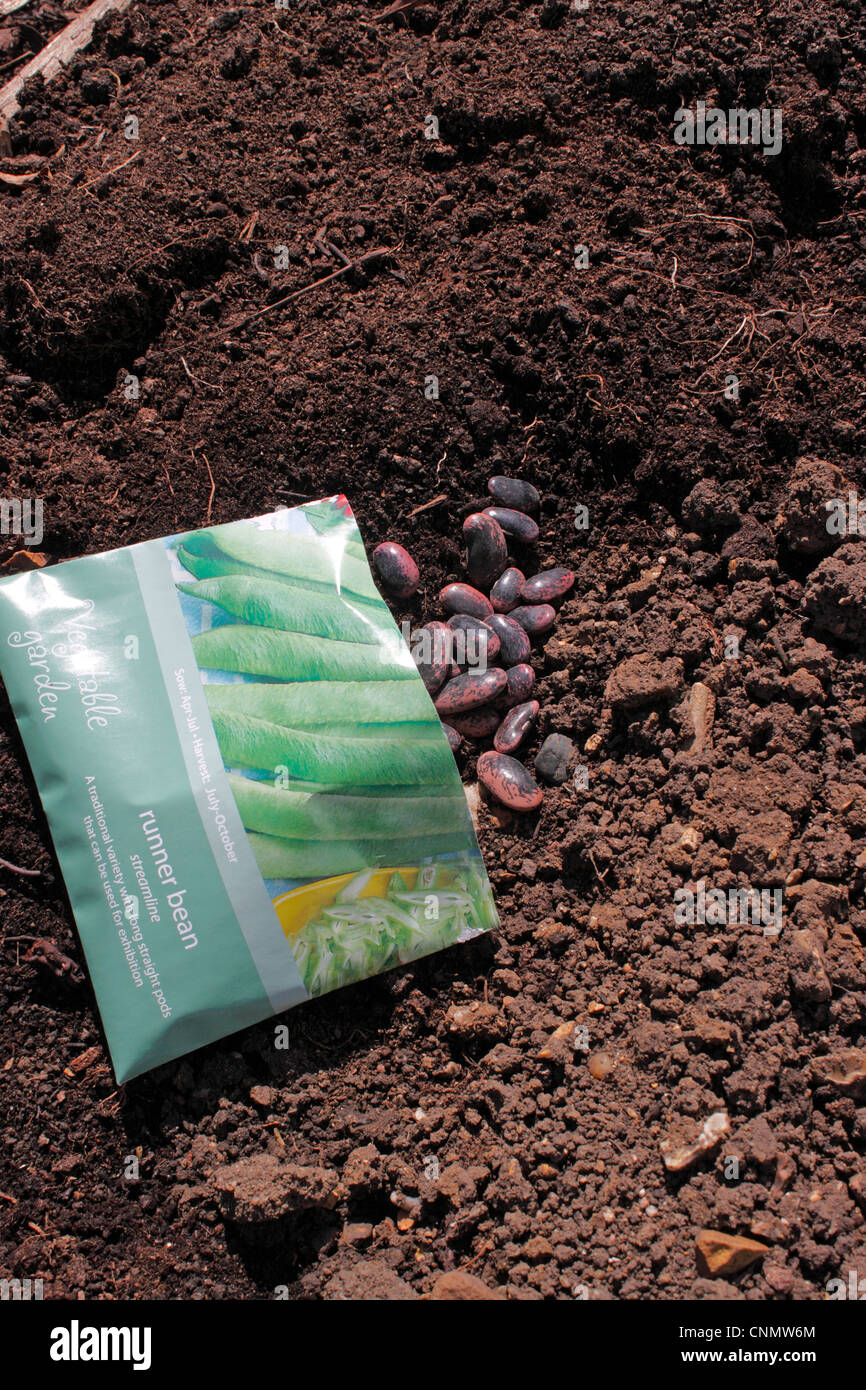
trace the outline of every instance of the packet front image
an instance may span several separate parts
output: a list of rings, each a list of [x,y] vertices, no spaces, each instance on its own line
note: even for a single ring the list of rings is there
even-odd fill
[[[499,923],[457,767],[435,709],[388,608],[376,590],[352,510],[342,497],[30,571],[0,582],[0,667],[46,812],[83,946],[119,1082],[306,1000],[469,938]]]

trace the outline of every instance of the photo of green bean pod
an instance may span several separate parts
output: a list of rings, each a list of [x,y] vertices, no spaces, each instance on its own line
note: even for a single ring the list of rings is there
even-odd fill
[[[431,796],[424,787],[423,794],[393,798],[311,793],[279,787],[230,774],[229,782],[245,826],[258,832],[290,839],[335,840],[361,838],[394,840],[404,837],[407,825],[418,835],[451,833],[468,815],[463,791]]]
[[[391,725],[404,729],[415,725],[424,737],[430,737],[437,732],[439,722],[435,715],[428,694],[420,681],[384,680],[372,682],[350,681],[316,681],[314,692],[304,683],[249,682],[242,684],[211,684],[205,689],[211,712],[246,714],[292,727],[315,727],[325,725],[354,725],[361,729],[387,730]]]
[[[353,538],[357,535],[356,529],[337,508],[319,503],[299,508],[316,532],[340,543],[346,554],[362,560],[366,562],[367,556],[362,542]]]
[[[315,581],[308,577],[269,571],[230,557],[215,544],[209,532],[204,531],[186,536],[177,546],[178,557],[184,568],[198,579],[217,578],[230,575],[243,576],[271,583],[278,583],[333,597],[337,592],[334,581]],[[356,608],[360,605],[371,608],[384,617],[388,616],[387,606],[377,591],[375,596],[347,593],[344,597]]]
[[[351,555],[335,555],[321,538],[310,537],[271,530],[260,530],[253,525],[243,522],[214,527],[207,533],[218,548],[232,559],[277,574],[329,584],[335,592],[345,592],[376,600],[379,596],[366,561]]]
[[[382,624],[368,607],[361,613],[362,604],[355,611],[348,602],[335,595],[318,594],[302,588],[243,576],[228,575],[180,585],[182,591],[217,606],[246,623],[368,645],[376,645],[382,641]]]
[[[418,680],[417,672],[407,652],[400,662],[395,638],[394,660],[384,660],[382,648],[365,644],[321,638],[307,634],[241,624],[228,624],[194,634],[191,640],[198,665],[208,669],[267,677],[284,682],[307,681],[371,681]]]
[[[377,786],[423,784],[446,779],[453,757],[444,736],[431,733],[430,739],[412,741],[335,737],[319,729],[307,731],[279,725],[251,716],[223,713],[215,713],[212,720],[226,766],[268,771],[285,766],[290,776],[322,782]]]
[[[417,865],[427,857],[454,853],[466,848],[466,832],[457,830],[451,835],[403,837],[395,840],[315,841],[293,840],[250,832],[248,838],[263,877],[267,879],[322,879],[364,870],[375,865]]]

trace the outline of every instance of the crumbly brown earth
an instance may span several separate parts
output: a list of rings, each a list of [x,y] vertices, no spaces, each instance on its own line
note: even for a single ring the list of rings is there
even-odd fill
[[[538,815],[481,809],[481,835],[503,919],[500,933],[297,1009],[285,1051],[264,1024],[116,1090],[107,1065],[79,947],[14,723],[3,699],[0,854],[42,877],[2,870],[0,1275],[44,1277],[47,1294],[104,1298],[440,1298],[823,1299],[828,1279],[865,1273],[866,866],[866,554],[859,540],[827,533],[825,501],[863,485],[866,100],[857,2],[566,5],[449,0],[382,21],[373,4],[205,5],[149,0],[100,25],[95,43],[50,87],[30,86],[0,170],[39,175],[18,191],[0,178],[0,410],[2,494],[45,499],[44,552],[54,561],[340,491],[349,495],[369,547],[388,537],[408,546],[422,570],[422,590],[399,617],[436,617],[438,588],[460,577],[459,529],[494,473],[525,475],[542,491],[541,541],[520,567],[572,566],[579,579],[551,635],[536,645],[540,717],[526,761],[551,731],[574,738],[585,774],[548,789]],[[783,152],[675,146],[674,111],[698,101],[783,109]],[[705,890],[752,887],[783,892],[783,929],[675,921],[676,891],[703,879]],[[3,38],[11,61],[30,44]]]

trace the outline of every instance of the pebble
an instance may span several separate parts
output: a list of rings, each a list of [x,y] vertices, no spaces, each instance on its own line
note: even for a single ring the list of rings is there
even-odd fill
[[[495,611],[501,613],[507,613],[520,603],[520,589],[525,580],[525,576],[521,570],[515,567],[509,567],[502,574],[490,590],[490,600]]]
[[[546,738],[536,756],[535,763],[536,774],[544,781],[552,785],[562,784],[566,779],[569,760],[572,756],[575,746],[572,740],[563,734],[553,733]]]
[[[599,1051],[590,1055],[587,1062],[587,1066],[590,1073],[595,1079],[605,1079],[612,1073],[614,1066],[613,1059],[609,1053],[604,1051]]]
[[[488,490],[496,502],[505,507],[525,511],[537,511],[541,498],[536,488],[527,481],[503,475],[495,475],[488,480]]]
[[[475,739],[488,737],[496,731],[500,723],[501,713],[491,706],[486,705],[461,715],[453,716],[453,726],[462,736]]]
[[[383,542],[374,549],[372,556],[372,564],[375,572],[381,583],[390,593],[399,598],[408,598],[416,592],[420,581],[419,571],[415,562],[406,550],[395,542]]]
[[[737,1235],[705,1228],[699,1234],[696,1241],[696,1254],[699,1273],[706,1277],[728,1276],[738,1273],[768,1253],[769,1247],[759,1242]]]
[[[533,668],[526,663],[519,663],[508,668],[506,672],[507,682],[507,689],[499,699],[499,703],[506,708],[522,703],[529,699],[535,683],[535,674]]]
[[[497,752],[486,752],[478,759],[477,770],[479,779],[488,791],[504,805],[514,810],[533,810],[539,806],[544,794],[528,771],[519,761],[508,755]]]
[[[563,567],[556,567],[538,573],[526,580],[520,589],[520,597],[525,603],[532,604],[549,603],[564,596],[574,585],[575,577],[573,572]]]
[[[472,583],[489,587],[507,566],[507,544],[504,532],[494,519],[483,513],[473,513],[464,520],[463,533],[468,548],[467,572]]]
[[[453,752],[457,752],[462,745],[463,739],[460,733],[452,726],[443,722],[442,727],[451,748]]]
[[[449,614],[464,614],[483,619],[490,615],[494,610],[493,604],[482,592],[469,585],[461,583],[452,583],[445,586],[440,592],[440,600]]]
[[[543,634],[549,630],[555,622],[556,614],[552,606],[548,604],[538,604],[540,605],[522,606],[512,609],[508,616],[514,621],[518,623],[532,636]]]
[[[507,678],[504,670],[493,668],[482,673],[468,673],[452,679],[442,689],[435,701],[435,706],[439,714],[447,716],[458,714],[481,707],[494,699],[507,688]]]
[[[510,617],[503,614],[492,614],[486,624],[496,636],[502,660],[506,666],[510,667],[525,662],[530,653],[531,647],[529,635],[524,628]]]
[[[457,650],[458,642],[455,642],[455,659],[459,658],[458,664],[474,666],[486,665],[487,660],[493,660],[500,654],[501,640],[497,631],[485,621],[459,612],[448,619],[447,626],[455,633],[461,632],[465,634],[463,641],[460,645],[461,650]]]
[[[502,721],[494,737],[494,749],[501,753],[511,753],[517,749],[531,727],[539,712],[540,706],[538,700],[532,700],[513,707]]]
[[[694,1117],[681,1116],[672,1121],[660,1142],[662,1158],[666,1169],[670,1172],[678,1173],[686,1170],[699,1160],[716,1149],[721,1142],[730,1132],[730,1121],[726,1111],[720,1110],[708,1115],[701,1125]]]
[[[509,508],[495,507],[485,508],[484,514],[493,518],[506,534],[514,537],[527,544],[532,544],[537,540],[539,533],[539,526],[534,520],[523,512]]]

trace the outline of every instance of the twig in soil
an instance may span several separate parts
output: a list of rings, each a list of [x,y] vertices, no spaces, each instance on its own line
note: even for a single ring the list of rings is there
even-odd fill
[[[0,868],[23,876],[34,877],[42,877],[42,872],[38,870],[22,867],[14,864],[0,857]],[[36,939],[34,938],[20,938],[23,939]]]
[[[411,518],[436,506],[448,500],[447,494],[440,494],[435,497],[413,509],[407,516]]]
[[[600,882],[604,883],[606,874],[610,871],[608,867],[602,874],[599,870],[591,850],[587,853],[595,873]]]
[[[206,524],[210,526],[213,499],[215,492],[215,483],[209,462],[206,455],[203,456],[211,484],[211,489],[208,502],[206,516]]]
[[[215,493],[215,483],[210,464],[206,456],[203,452],[202,457],[204,461],[211,484],[211,488],[207,507],[206,518],[206,525],[210,525],[211,519],[212,505]],[[196,461],[195,450],[192,448],[191,453],[194,463]]]
[[[326,276],[237,321],[229,323],[220,329],[220,333],[241,331],[257,320],[274,312],[300,297],[344,275],[351,269],[359,268],[369,261],[391,255],[390,248],[380,247],[343,266]]]
[[[251,239],[259,218],[259,213],[257,209],[244,225],[239,234],[239,241],[244,244],[248,244]]]
[[[0,1199],[10,1203],[11,1204],[18,1204],[18,1199],[15,1197],[5,1193],[6,1192],[0,1192]]]
[[[87,8],[74,16],[70,23],[48,43],[46,47],[21,69],[14,76],[0,91],[0,136],[5,135],[5,128],[10,118],[15,115],[19,107],[19,95],[26,82],[35,75],[41,74],[46,83],[56,76],[76,52],[88,44],[96,21],[112,10],[125,10],[131,0],[94,0]]]
[[[120,164],[110,169],[103,171],[96,175],[81,186],[81,192],[86,191],[102,179],[115,174],[132,163],[141,158],[141,152],[137,151]]]
[[[209,383],[192,373],[184,356],[182,354],[180,359],[186,374],[193,386],[200,385],[208,389],[212,389],[222,394],[224,393],[222,387],[213,383]]]

